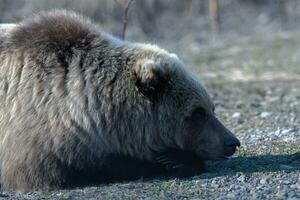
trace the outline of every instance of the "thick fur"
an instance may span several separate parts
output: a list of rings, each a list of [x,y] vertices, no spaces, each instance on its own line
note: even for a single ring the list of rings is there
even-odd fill
[[[80,176],[93,178],[97,180],[107,179],[105,170],[126,162],[140,166],[149,174],[165,169],[163,162],[179,167],[182,162],[191,163],[188,159],[171,159],[179,149],[191,156],[194,152],[201,156],[193,148],[193,141],[201,141],[196,138],[191,138],[186,134],[188,126],[185,122],[195,108],[203,108],[206,113],[213,114],[213,105],[205,89],[196,77],[188,72],[177,56],[152,45],[130,43],[119,40],[99,31],[98,27],[83,17],[67,11],[55,11],[48,13],[42,13],[20,23],[1,39],[0,52],[0,135],[1,181],[3,190],[27,191],[52,189],[71,186],[73,182],[80,182]],[[153,163],[153,172],[147,171],[145,164],[150,167]],[[115,176],[119,170],[111,171],[111,177]],[[166,162],[169,158],[173,162]],[[165,156],[156,156],[160,153]],[[205,152],[211,152],[207,148]]]

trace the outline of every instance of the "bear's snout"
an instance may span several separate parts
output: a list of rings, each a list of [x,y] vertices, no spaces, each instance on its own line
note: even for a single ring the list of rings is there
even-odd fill
[[[240,142],[236,137],[232,137],[230,138],[225,141],[225,146],[228,147],[240,147]]]
[[[240,142],[235,136],[231,136],[231,137],[226,139],[224,143],[224,154],[225,156],[229,156],[233,155],[236,151],[237,147],[240,147]]]

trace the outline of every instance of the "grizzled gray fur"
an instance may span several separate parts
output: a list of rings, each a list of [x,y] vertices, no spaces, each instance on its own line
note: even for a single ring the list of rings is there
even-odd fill
[[[223,159],[233,154],[240,142],[214,117],[214,106],[206,90],[195,76],[190,73],[176,55],[168,52],[154,45],[124,42],[100,31],[99,28],[87,19],[72,12],[62,11],[53,11],[39,14],[20,23],[0,37],[0,137],[1,185],[3,190],[18,191],[46,190],[72,186],[73,181],[78,184],[85,182],[81,178],[93,177],[98,180],[104,179],[105,174],[98,173],[107,166],[107,157],[112,156],[134,159],[159,166],[166,170],[182,166],[180,153],[194,154],[199,160],[214,159]],[[173,161],[174,166],[164,166],[168,160]],[[182,171],[189,169],[182,167]]]

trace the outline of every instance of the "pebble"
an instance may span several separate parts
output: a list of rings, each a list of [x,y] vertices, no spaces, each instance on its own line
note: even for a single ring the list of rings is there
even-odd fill
[[[296,184],[294,184],[290,186],[291,188],[300,189],[300,183]]]
[[[278,191],[276,194],[277,197],[281,199],[284,199],[286,196],[286,192],[282,191]]]
[[[283,134],[291,133],[295,132],[295,129],[294,128],[290,128],[288,129],[284,129],[280,132]]]
[[[267,183],[267,179],[265,178],[263,178],[260,180],[260,184],[266,184]]]
[[[235,199],[236,198],[235,194],[231,193],[229,193],[228,195],[227,193],[227,198],[231,199]]]
[[[9,195],[7,193],[3,192],[1,192],[0,195],[0,197],[9,197]]]
[[[238,112],[235,112],[232,116],[232,118],[238,118],[242,115]]]
[[[245,175],[242,175],[238,177],[237,180],[241,182],[244,182],[245,180]]]
[[[266,118],[272,115],[272,113],[270,112],[262,112],[260,115],[261,118]]]

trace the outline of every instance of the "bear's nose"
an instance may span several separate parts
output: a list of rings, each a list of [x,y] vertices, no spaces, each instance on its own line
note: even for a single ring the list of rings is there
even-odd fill
[[[228,139],[225,141],[225,146],[230,147],[240,147],[240,142],[236,137],[232,137]]]

